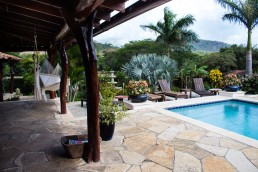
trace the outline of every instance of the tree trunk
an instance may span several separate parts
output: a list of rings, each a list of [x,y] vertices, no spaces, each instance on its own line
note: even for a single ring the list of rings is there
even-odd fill
[[[248,38],[247,45],[246,60],[246,74],[248,75],[252,75],[252,43],[251,39],[252,31],[251,29],[248,29]]]
[[[61,40],[59,46],[60,54],[62,70],[61,80],[60,87],[60,96],[61,110],[61,114],[65,114],[67,113],[66,104],[66,90],[67,86],[68,72],[68,58],[62,41]]]
[[[3,62],[4,61],[0,60],[0,102],[3,102]]]

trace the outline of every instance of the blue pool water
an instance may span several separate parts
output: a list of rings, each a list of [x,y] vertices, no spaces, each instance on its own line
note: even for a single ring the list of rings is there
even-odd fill
[[[180,107],[172,108],[168,108],[170,111],[201,121],[236,133],[258,140],[258,104],[235,100],[231,100],[227,101],[223,101],[219,102],[202,104],[189,106]]]

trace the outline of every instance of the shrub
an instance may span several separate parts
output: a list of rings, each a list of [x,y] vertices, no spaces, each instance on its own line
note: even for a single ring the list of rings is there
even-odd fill
[[[256,75],[258,74],[254,75],[244,80],[242,90],[246,91],[247,94],[258,94],[258,75]]]
[[[223,80],[222,76],[222,72],[221,74],[220,70],[216,69],[212,69],[209,74],[211,81],[213,87],[216,88],[220,87],[221,86],[222,78]]]

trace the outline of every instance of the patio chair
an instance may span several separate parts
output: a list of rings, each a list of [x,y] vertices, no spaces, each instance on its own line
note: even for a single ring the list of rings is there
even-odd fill
[[[193,78],[194,89],[193,92],[194,92],[202,97],[205,96],[214,96],[214,93],[213,93],[209,91],[205,90],[203,82],[203,79],[201,78]]]
[[[178,92],[171,91],[170,86],[170,84],[165,80],[158,80],[160,87],[164,95],[172,97],[176,98],[174,99],[177,100],[177,98],[186,98],[187,100],[188,96],[188,95]]]

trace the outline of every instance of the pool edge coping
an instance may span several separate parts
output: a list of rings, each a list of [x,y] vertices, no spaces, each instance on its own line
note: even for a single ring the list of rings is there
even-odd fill
[[[192,99],[188,99],[187,101],[183,101],[188,104],[181,105],[177,105],[177,103],[173,105],[165,104],[163,106],[159,106],[154,109],[160,113],[170,116],[183,121],[197,126],[205,129],[209,131],[214,132],[221,135],[235,140],[245,144],[248,145],[258,148],[258,140],[253,139],[234,132],[218,127],[215,126],[204,122],[193,119],[189,117],[184,116],[168,110],[166,108],[176,107],[183,106],[199,104],[207,102],[215,102],[229,100],[236,100],[249,102],[254,103],[258,103],[258,99],[257,101],[248,99],[249,98],[232,97],[230,97],[216,96],[220,98],[219,99],[215,99],[213,100],[209,98],[209,99],[202,98],[201,102],[195,101],[193,104],[190,100]],[[180,101],[182,100],[178,100],[176,101]],[[178,104],[182,104],[181,102]]]

